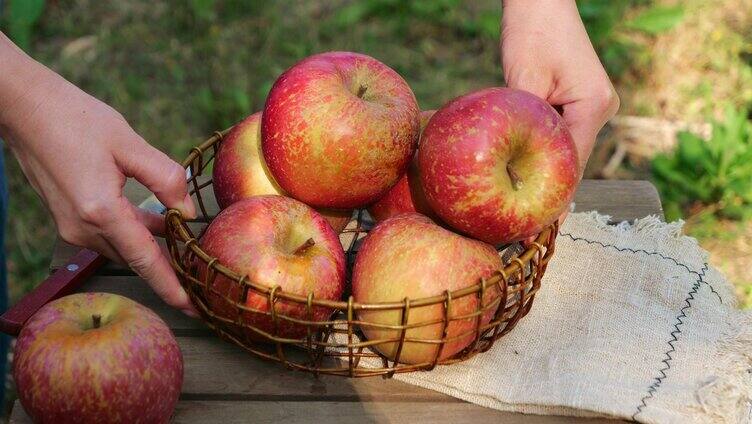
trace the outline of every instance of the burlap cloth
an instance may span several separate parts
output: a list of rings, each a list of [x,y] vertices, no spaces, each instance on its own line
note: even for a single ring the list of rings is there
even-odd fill
[[[694,239],[681,235],[681,223],[666,224],[654,217],[647,217],[632,224],[606,225],[608,217],[592,213],[575,213],[570,215],[560,230],[556,250],[532,309],[513,331],[497,342],[491,350],[463,363],[437,367],[434,371],[397,374],[394,378],[494,409],[539,414],[583,416],[605,416],[654,423],[725,423],[752,422],[752,314],[738,310],[732,288],[722,275],[707,263],[707,256]]]

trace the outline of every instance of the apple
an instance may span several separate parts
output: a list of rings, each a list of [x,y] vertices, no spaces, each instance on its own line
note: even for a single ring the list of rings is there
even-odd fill
[[[286,195],[274,180],[267,168],[261,152],[261,137],[260,133],[261,113],[257,113],[251,115],[236,125],[232,129],[222,142],[214,160],[213,175],[213,188],[217,202],[222,209],[241,199],[253,196],[271,194]],[[324,216],[336,232],[341,232],[348,224],[352,215],[352,210],[319,209],[318,211]]]
[[[407,171],[389,191],[380,199],[368,208],[368,212],[377,223],[391,217],[404,213],[417,212],[435,218],[435,214],[430,209],[426,200],[419,178],[418,171],[415,159],[412,160]],[[436,110],[430,110],[421,112],[421,131],[423,130],[433,114]]]
[[[436,112],[422,134],[420,150],[417,155],[420,178],[430,208],[446,223],[455,229],[470,236],[495,245],[521,240],[538,233],[563,213],[573,197],[579,176],[577,151],[569,131],[560,115],[545,101],[528,92],[507,88],[489,88],[454,99]]]
[[[218,214],[207,228],[200,241],[203,250],[209,255],[218,259],[219,263],[246,277],[251,281],[269,287],[278,286],[281,291],[305,296],[312,292],[316,299],[339,300],[345,286],[345,256],[337,234],[320,214],[305,204],[288,197],[273,195],[264,195],[239,200]],[[240,317],[246,325],[252,325],[272,335],[275,330],[270,314],[271,308],[268,297],[249,290],[243,305],[261,312],[244,311],[238,318],[238,310],[234,303],[240,301],[242,290],[238,283],[220,274],[211,281],[205,296],[213,313],[235,321]],[[305,305],[278,299],[275,303],[277,314],[300,319],[309,319]],[[306,326],[279,318],[277,337],[302,338],[307,334]],[[314,306],[312,320],[323,321],[330,317],[332,309]],[[205,263],[199,262],[197,271],[200,281],[206,281],[207,271]],[[252,330],[245,333],[256,341],[266,339]],[[234,301],[227,301],[225,295]]]
[[[79,293],[58,299],[46,305],[33,315],[20,332],[15,346],[13,372],[20,402],[34,422],[64,423],[75,422],[108,423],[133,423],[137,422],[166,423],[172,415],[180,393],[183,379],[183,360],[178,344],[167,326],[157,315],[147,308],[125,297],[107,293]]]
[[[386,193],[406,170],[418,143],[420,114],[416,99],[407,83],[393,70],[375,59],[365,55],[347,52],[329,52],[315,55],[301,61],[283,73],[272,86],[263,111],[261,129],[263,154],[270,172],[283,190],[293,197],[315,207],[346,209],[363,207],[375,201]]]
[[[357,254],[352,277],[352,289],[354,300],[361,303],[402,302],[406,297],[412,300],[444,294],[447,289],[451,291],[471,286],[502,268],[502,262],[496,250],[488,244],[459,235],[437,225],[425,216],[413,213],[395,216],[380,223],[369,232]],[[493,317],[497,307],[490,307],[481,316],[450,321],[447,331],[447,338],[457,338],[444,344],[439,360],[447,359],[467,347],[474,339],[477,320],[481,318],[481,325],[487,324]],[[411,341],[404,344],[398,362],[412,364],[431,363],[437,353],[438,345]],[[401,325],[401,310],[365,311],[358,311],[359,320],[367,323],[389,325]],[[407,324],[411,325],[443,318],[445,309],[441,304],[410,308]],[[478,295],[473,295],[451,300],[451,315],[455,317],[473,313],[478,307]],[[437,340],[442,338],[442,323],[408,329],[405,337],[414,339]],[[400,330],[383,329],[360,325],[367,339],[374,340],[400,337]],[[384,355],[394,361],[398,345],[395,341],[374,345]],[[491,285],[483,296],[483,306],[489,306],[499,298],[499,289]]]

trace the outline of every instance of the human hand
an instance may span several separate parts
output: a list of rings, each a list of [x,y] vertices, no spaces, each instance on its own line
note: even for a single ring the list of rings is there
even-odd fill
[[[163,153],[151,146],[138,136],[119,113],[27,57],[21,57],[12,64],[23,65],[12,69],[6,77],[24,79],[23,83],[0,81],[0,133],[14,152],[25,174],[50,211],[61,237],[67,242],[95,250],[114,260],[127,264],[145,280],[165,302],[191,315],[196,315],[188,297],[152,235],[164,231],[164,217],[135,208],[122,194],[127,177],[134,177],[152,191],[166,206],[178,209],[187,216],[195,216],[195,208],[187,192],[184,169]]]
[[[573,0],[504,0],[501,37],[501,56],[505,80],[509,87],[528,91],[546,100],[554,106],[559,107],[576,145],[580,164],[580,176],[582,176],[599,131],[618,109],[619,99],[592,46]]]

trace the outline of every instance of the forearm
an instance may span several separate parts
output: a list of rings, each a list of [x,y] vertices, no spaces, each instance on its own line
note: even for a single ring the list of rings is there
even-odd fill
[[[39,86],[50,80],[54,74],[44,66],[34,60],[26,54],[0,31],[0,136],[5,135],[21,122],[21,118],[29,112],[30,106],[28,100],[33,98],[32,92],[38,90]]]
[[[577,22],[578,26],[582,26],[575,0],[502,0],[503,15],[502,24],[502,32],[517,31],[521,32],[532,38],[545,38],[540,34],[558,26],[562,22]],[[565,37],[569,34],[560,34]]]
[[[544,7],[548,9],[555,9],[563,7],[568,9],[574,6],[576,9],[576,4],[575,0],[502,0],[502,8],[505,10],[523,10],[527,9],[529,10]]]

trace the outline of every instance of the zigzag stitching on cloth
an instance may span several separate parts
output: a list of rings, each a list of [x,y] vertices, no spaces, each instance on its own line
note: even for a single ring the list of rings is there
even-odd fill
[[[664,365],[658,372],[658,376],[654,378],[654,382],[648,387],[647,393],[642,399],[631,418],[636,421],[636,417],[647,407],[647,402],[656,395],[655,394],[662,383],[667,377],[666,372],[671,368],[672,354],[676,351],[674,343],[678,342],[678,335],[681,334],[681,327],[684,323],[683,319],[687,317],[686,312],[692,306],[692,302],[700,287],[703,284],[707,285],[716,296],[721,304],[723,301],[711,284],[704,280],[705,274],[708,268],[708,264],[704,263],[700,272],[694,271],[685,264],[672,257],[666,256],[657,252],[652,252],[640,249],[623,248],[593,240],[577,237],[569,233],[558,233],[569,238],[574,241],[583,241],[589,244],[595,244],[607,248],[612,248],[620,252],[642,253],[648,255],[654,255],[670,261],[676,265],[683,268],[697,277],[696,281],[691,288],[684,299],[685,305],[681,308],[674,324],[674,330],[670,333],[671,339],[667,342],[669,348],[664,354],[665,358],[661,361]]]
[[[707,285],[711,291],[718,299],[721,304],[723,304],[722,298],[712,285],[704,280],[704,270],[708,264],[704,264],[702,277],[699,272],[693,270],[683,263],[672,257],[664,255],[658,252],[648,251],[641,249],[636,249],[620,247],[613,245],[603,243],[599,241],[591,240],[575,236],[569,233],[564,233],[560,232],[559,235],[566,236],[575,241],[583,241],[589,244],[595,244],[607,248],[612,248],[621,252],[642,253],[648,255],[654,255],[670,261],[676,265],[685,269],[689,273],[702,278],[700,278],[703,284]]]
[[[674,325],[674,331],[671,332],[671,339],[667,342],[670,348],[664,354],[666,358],[661,361],[665,366],[659,370],[659,376],[654,378],[655,381],[649,386],[647,394],[641,399],[641,403],[637,408],[636,412],[632,416],[633,421],[638,416],[647,405],[647,401],[653,397],[664,380],[667,376],[666,373],[671,367],[670,361],[674,358],[670,355],[675,352],[675,348],[674,343],[678,341],[678,336],[681,332],[680,326],[684,324],[683,318],[686,318],[686,311],[692,306],[690,301],[694,300],[694,295],[698,293],[699,288],[704,280],[704,272],[707,268],[707,264],[705,264],[695,283],[688,293],[684,301],[686,305],[682,307]]]

